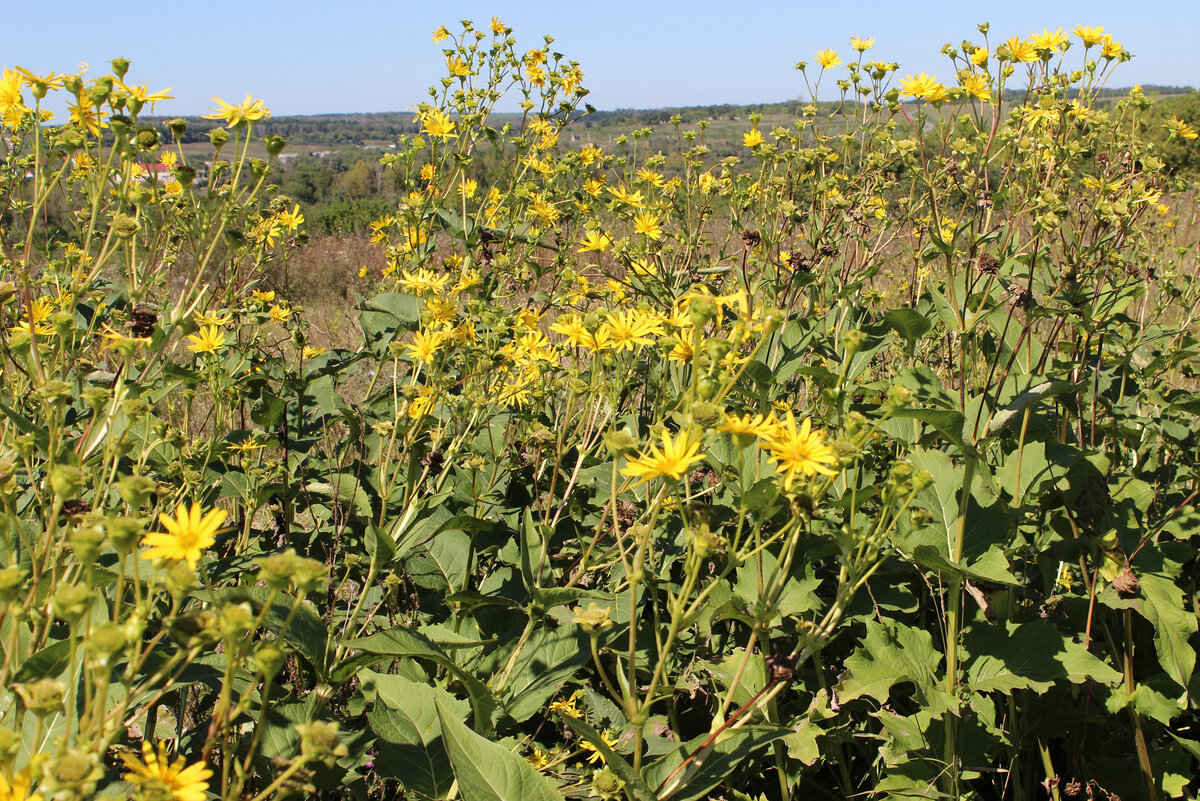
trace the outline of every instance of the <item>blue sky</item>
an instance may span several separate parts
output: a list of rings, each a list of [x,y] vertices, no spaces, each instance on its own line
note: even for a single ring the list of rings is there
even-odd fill
[[[20,65],[38,73],[73,71],[80,62],[92,64],[92,76],[108,70],[107,61],[119,55],[134,62],[128,79],[159,89],[170,86],[176,99],[159,104],[155,113],[174,116],[207,112],[213,94],[238,103],[248,92],[263,99],[275,114],[405,110],[426,97],[425,89],[440,78],[445,65],[430,33],[441,23],[454,29],[462,18],[485,26],[494,14],[514,28],[520,47],[538,46],[544,34],[555,36],[555,49],[582,64],[592,104],[600,109],[782,101],[806,94],[794,64],[826,46],[850,56],[847,40],[853,35],[874,37],[878,45],[867,56],[901,63],[903,72],[927,71],[950,80],[948,62],[937,53],[945,42],[980,41],[977,23],[990,21],[992,41],[1060,26],[1103,25],[1137,57],[1119,68],[1110,86],[1146,83],[1200,86],[1200,1],[1157,2],[935,2],[806,2],[602,0],[454,2],[270,0],[98,3],[62,0],[48,7],[25,0],[0,0],[0,17],[9,33],[0,52],[0,65]],[[1078,46],[1068,53],[1068,60],[1081,58]]]

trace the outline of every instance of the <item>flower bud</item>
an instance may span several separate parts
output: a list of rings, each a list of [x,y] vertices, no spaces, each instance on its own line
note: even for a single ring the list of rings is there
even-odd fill
[[[229,135],[228,131],[222,128],[213,128],[208,133],[208,137],[211,144],[216,148],[220,148],[228,141]]]
[[[581,606],[577,606],[574,610],[575,615],[572,621],[578,625],[589,634],[597,630],[613,625],[610,616],[611,610],[607,607],[602,608],[592,601],[586,610]]]
[[[70,584],[65,584],[50,598],[51,608],[55,616],[71,623],[86,613],[93,600],[91,590],[86,586]]]
[[[16,683],[12,684],[26,709],[39,717],[43,717],[47,715],[61,710],[65,696],[65,687],[62,682],[51,678],[43,678],[32,682]]]
[[[15,566],[0,569],[0,606],[6,606],[19,600],[23,592],[27,571],[23,568]]]
[[[135,548],[143,528],[143,522],[138,518],[123,516],[108,517],[105,524],[110,543],[118,553],[124,555],[129,553]]]
[[[116,233],[118,237],[126,239],[133,237],[140,230],[140,225],[135,217],[122,213],[114,216],[110,226],[112,230]]]
[[[63,499],[77,498],[81,493],[84,483],[85,476],[80,468],[70,465],[60,465],[55,466],[51,471],[49,479],[51,487],[57,496]]]

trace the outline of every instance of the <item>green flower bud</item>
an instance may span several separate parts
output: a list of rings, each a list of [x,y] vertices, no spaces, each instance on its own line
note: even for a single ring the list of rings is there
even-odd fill
[[[604,438],[606,448],[610,454],[615,458],[635,452],[639,444],[637,438],[627,429],[620,429],[620,430],[608,432]]]
[[[287,142],[284,138],[277,136],[266,136],[264,139],[264,145],[269,156],[274,157],[278,155],[286,147]]]
[[[50,379],[36,389],[36,394],[44,400],[49,406],[61,406],[71,401],[73,392],[73,385],[60,380]]]
[[[611,626],[613,622],[610,618],[611,610],[607,607],[600,608],[596,603],[591,602],[586,610],[582,606],[578,606],[573,610],[575,614],[572,622],[580,626],[585,632],[590,633]]]
[[[108,535],[109,542],[119,554],[125,555],[131,552],[136,546],[143,529],[143,522],[138,518],[123,516],[108,517],[105,524]]]
[[[15,566],[0,569],[0,606],[6,606],[11,603],[17,602],[23,594],[27,571],[23,568]]]
[[[129,60],[122,58],[116,58],[111,61],[111,65],[113,69],[113,73],[118,78],[123,80],[129,68],[130,64]]]
[[[257,673],[265,679],[271,679],[279,673],[286,660],[286,653],[280,648],[272,644],[265,644],[258,648],[254,655],[255,668]]]
[[[228,140],[229,136],[229,132],[222,128],[214,128],[209,131],[208,136],[209,140],[213,147],[218,148],[222,147]]]
[[[185,120],[178,117],[167,122],[167,126],[169,130],[176,139],[178,139],[183,136],[187,129],[189,123]]]
[[[309,558],[299,558],[296,562],[296,566],[292,578],[298,592],[303,595],[324,590],[327,580],[327,570],[324,564],[317,560]]]
[[[103,529],[95,525],[77,527],[72,530],[69,536],[70,545],[78,562],[83,565],[90,565],[95,563],[106,539],[106,534]]]
[[[221,637],[228,641],[234,641],[242,639],[245,635],[253,629],[255,622],[255,614],[249,603],[227,604],[220,610],[218,620],[218,627]]]
[[[0,766],[9,764],[16,759],[21,747],[21,739],[19,735],[10,729],[0,729]]]
[[[110,226],[118,237],[128,239],[135,235],[141,227],[137,219],[129,215],[121,213],[114,216]]]
[[[62,682],[51,678],[43,678],[32,682],[14,683],[13,687],[19,696],[25,708],[39,717],[43,717],[54,712],[61,711],[66,690]]]
[[[123,627],[115,623],[105,622],[92,629],[85,641],[86,647],[96,658],[100,664],[105,665],[115,656],[121,653],[127,645],[126,635]]]
[[[332,766],[337,759],[348,755],[348,748],[339,742],[339,725],[335,722],[314,721],[304,724],[299,724],[294,727],[301,736],[301,754],[307,760],[319,760],[328,766]]]
[[[55,616],[68,622],[72,622],[82,616],[89,608],[93,600],[92,592],[88,587],[80,585],[66,584],[59,588],[51,599],[51,608]]]
[[[65,500],[79,497],[83,487],[85,479],[84,473],[80,468],[70,465],[56,465],[51,471],[49,479],[51,487],[57,496]]]
[[[135,141],[138,147],[147,151],[152,150],[160,144],[160,136],[158,131],[151,127],[141,127],[135,137]]]
[[[264,583],[269,589],[281,591],[287,589],[291,582],[292,574],[296,568],[297,555],[292,549],[282,552],[255,559],[254,563],[259,567],[258,579]]]
[[[706,428],[712,428],[720,424],[723,418],[724,413],[720,406],[708,401],[700,401],[692,406],[691,411],[692,419],[698,424]]]
[[[165,585],[172,598],[180,600],[200,585],[199,579],[195,571],[186,562],[181,560],[171,565],[165,577]]]

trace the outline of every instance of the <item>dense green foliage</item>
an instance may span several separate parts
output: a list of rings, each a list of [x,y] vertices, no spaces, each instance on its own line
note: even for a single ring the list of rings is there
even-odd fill
[[[1162,121],[1140,89],[1107,103],[1103,86],[1128,53],[1094,29],[1077,29],[1082,66],[1054,34],[948,50],[959,82],[952,86],[882,65],[821,52],[822,70],[844,66],[846,107],[803,106],[786,126],[749,113],[727,155],[715,156],[704,121],[672,120],[669,152],[644,128],[602,146],[563,141],[587,121],[581,69],[546,46],[523,52],[498,20],[489,31],[439,32],[449,75],[379,163],[296,159],[285,170],[261,100],[221,106],[203,178],[177,137],[138,122],[148,91],[125,82],[127,63],[97,80],[4,72],[0,314],[0,793],[66,801],[102,794],[182,801],[292,797],[488,800],[889,798],[1193,798],[1197,791],[1196,548],[1200,479],[1195,199],[1164,167],[1168,145],[1195,142],[1182,115]],[[368,233],[383,255],[369,298],[340,312],[357,324],[352,346],[326,340],[316,317],[283,295],[306,222],[301,197]],[[48,90],[69,94],[74,122],[47,128],[37,110]],[[527,113],[494,126],[503,90],[522,98]],[[144,165],[168,163],[170,176],[148,176]],[[1017,86],[1026,103],[999,104]]]

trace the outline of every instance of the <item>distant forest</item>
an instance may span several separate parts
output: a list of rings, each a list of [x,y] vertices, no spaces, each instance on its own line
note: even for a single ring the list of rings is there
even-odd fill
[[[255,131],[261,135],[281,136],[294,145],[361,145],[373,143],[393,143],[399,135],[417,133],[418,127],[413,112],[381,112],[377,113],[327,114],[296,116],[274,116],[258,124]],[[685,125],[708,119],[742,118],[752,113],[767,115],[799,115],[808,100],[793,100],[782,102],[738,105],[728,104],[650,109],[621,109],[592,112],[579,124],[585,128],[605,128],[663,122],[676,115]],[[216,121],[195,116],[183,118],[190,124],[182,138],[183,143],[206,142],[208,131],[220,125]],[[1145,85],[1141,88],[1149,96],[1162,97],[1194,93],[1194,87]],[[516,120],[521,116],[514,113],[494,114],[493,126]],[[1100,96],[1115,98],[1128,94],[1129,87],[1100,90]],[[143,117],[143,121],[165,127],[168,118]],[[1006,101],[1019,101],[1023,93],[1006,92]],[[822,101],[819,106],[829,109],[838,106],[837,101]]]

